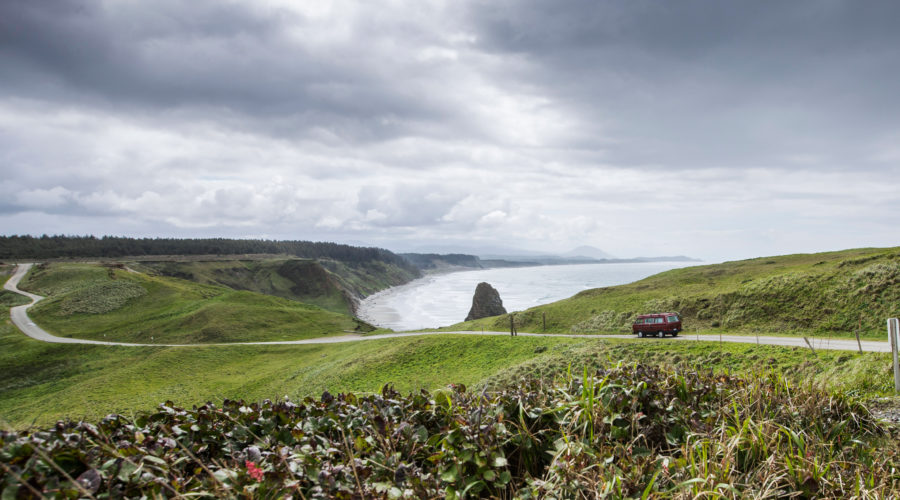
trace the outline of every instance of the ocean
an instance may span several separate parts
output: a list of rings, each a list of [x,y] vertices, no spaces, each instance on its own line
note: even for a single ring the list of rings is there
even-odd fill
[[[649,263],[588,264],[471,270],[429,275],[401,286],[390,288],[366,298],[360,305],[358,312],[360,318],[375,325],[399,331],[446,326],[463,321],[468,313],[477,284],[486,281],[497,289],[507,311],[517,311],[567,298],[583,290],[629,283],[671,269],[703,264],[694,262],[655,262]]]

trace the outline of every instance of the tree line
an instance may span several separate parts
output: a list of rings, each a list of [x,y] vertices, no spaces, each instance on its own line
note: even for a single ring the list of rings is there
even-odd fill
[[[0,236],[0,259],[35,259],[103,257],[108,258],[174,255],[227,255],[250,254],[282,254],[311,259],[331,259],[348,263],[364,263],[379,261],[414,270],[412,263],[385,249],[370,247],[358,247],[330,242],[286,241],[247,239],[208,238],[194,239],[164,238],[135,238],[108,236],[98,237],[93,236],[43,235],[38,237],[26,235]]]

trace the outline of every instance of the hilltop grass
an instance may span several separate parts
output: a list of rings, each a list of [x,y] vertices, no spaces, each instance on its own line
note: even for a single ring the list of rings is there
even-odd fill
[[[727,330],[732,333],[853,337],[858,330],[861,337],[881,340],[884,335],[884,319],[900,315],[900,248],[860,249],[835,252],[769,257],[670,270],[630,284],[587,290],[567,299],[514,313],[516,323],[521,331],[543,332],[557,333],[630,333],[630,326],[636,315],[653,312],[676,311],[682,314],[687,332]],[[454,330],[504,330],[509,328],[509,314],[459,324],[446,328]]]
[[[369,327],[353,318],[287,299],[217,286],[199,284],[183,280],[129,272],[115,267],[90,264],[57,263],[38,266],[20,283],[21,288],[48,297],[28,312],[35,322],[54,334],[67,337],[125,342],[152,343],[215,343],[292,340],[344,334],[349,331],[367,331]]]

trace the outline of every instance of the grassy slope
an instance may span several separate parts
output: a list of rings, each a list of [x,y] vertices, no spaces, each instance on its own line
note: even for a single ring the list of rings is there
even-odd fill
[[[547,332],[630,332],[631,319],[638,314],[673,310],[682,313],[687,331],[706,330],[718,327],[737,332],[759,331],[768,333],[851,336],[861,323],[862,337],[883,339],[884,318],[900,316],[900,248],[860,249],[826,253],[779,256],[670,270],[631,284],[584,291],[571,298],[515,313],[521,331],[542,331],[542,315],[546,315]],[[451,329],[507,329],[510,322],[507,315],[454,325]]]
[[[284,298],[315,305],[327,310],[343,314],[352,314],[353,308],[352,299],[343,292],[336,279],[314,260],[302,259],[264,259],[260,260],[158,261],[149,261],[128,264],[132,268],[173,277],[181,278],[204,284],[220,285],[239,290],[251,291]]]
[[[600,363],[643,361],[662,364],[673,363],[748,374],[771,366],[797,381],[814,381],[830,387],[864,395],[879,394],[891,388],[889,355],[822,351],[816,358],[807,350],[769,346],[619,341],[560,338],[436,336],[376,340],[354,343],[311,346],[217,346],[173,348],[158,347],[138,348],[48,344],[31,340],[12,327],[5,315],[0,330],[0,374],[0,419],[17,428],[34,422],[45,424],[66,416],[96,418],[111,412],[131,413],[150,409],[167,399],[186,406],[229,398],[259,399],[289,396],[296,398],[328,391],[375,391],[390,382],[403,392],[444,386],[451,382],[472,385],[482,381],[487,387],[526,373],[563,374],[571,365],[574,371]]]
[[[359,327],[359,323],[350,317],[286,299],[216,286],[202,285],[174,278],[154,277],[93,264],[51,264],[33,270],[21,284],[22,288],[49,297],[32,309],[31,316],[38,324],[57,335],[81,338],[149,343],[194,343],[287,340],[316,337],[352,331]]]
[[[390,287],[404,284],[420,276],[417,272],[384,263],[377,261],[355,265],[339,261],[323,259],[319,261],[328,271],[332,273],[343,287],[358,298],[364,298],[372,294]]]
[[[388,382],[403,391],[441,387],[450,382],[472,384],[504,368],[537,356],[536,347],[550,348],[573,343],[571,339],[536,339],[462,336],[377,340],[345,344],[298,346],[206,346],[175,348],[158,347],[138,348],[49,344],[29,339],[15,329],[4,314],[0,328],[0,401],[0,419],[18,427],[32,423],[47,424],[65,416],[96,418],[111,412],[129,413],[151,409],[167,399],[186,406],[224,398],[242,398],[252,400],[290,396],[296,398],[325,391],[375,391]]]

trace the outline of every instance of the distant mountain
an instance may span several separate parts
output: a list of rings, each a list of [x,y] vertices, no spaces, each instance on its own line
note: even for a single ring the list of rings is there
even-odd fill
[[[561,254],[561,257],[574,258],[585,258],[585,257],[599,260],[616,258],[616,257],[598,248],[592,246],[584,245],[576,248],[568,252]]]
[[[400,255],[422,270],[447,270],[455,267],[474,268],[519,267],[552,265],[656,262],[701,262],[697,259],[681,256],[618,258],[596,247],[584,245],[561,254],[556,254],[493,246],[464,246],[440,245],[427,252],[415,253],[401,253]],[[453,252],[443,253],[448,250]]]
[[[398,253],[441,254],[441,255],[454,254],[460,254],[475,255],[481,257],[492,255],[510,255],[518,257],[548,255],[547,252],[542,252],[517,248],[496,245],[472,243],[473,244],[464,244],[442,243],[444,244],[424,245],[418,245],[406,248],[398,249],[391,249]]]

